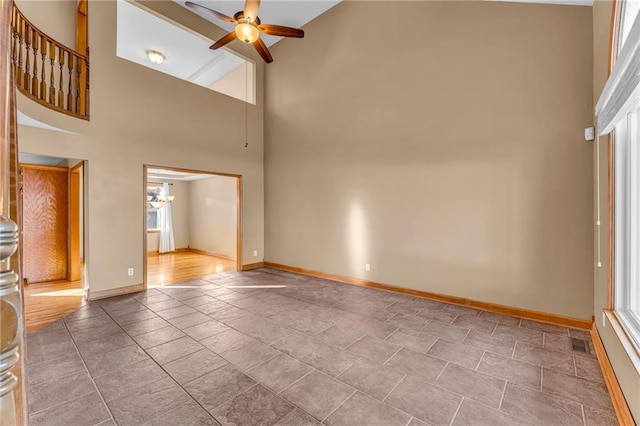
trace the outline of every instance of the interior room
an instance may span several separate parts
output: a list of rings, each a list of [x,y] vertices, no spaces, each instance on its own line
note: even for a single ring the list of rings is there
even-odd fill
[[[238,237],[238,179],[234,177],[157,168],[147,168],[146,191],[147,202],[146,231],[147,263],[147,288],[182,282],[226,271],[237,271]]]
[[[412,425],[637,425],[640,421],[640,87],[640,0],[301,1],[260,0],[1,0],[0,5],[0,237],[0,423],[4,425]],[[45,203],[65,197],[32,195],[27,181],[47,169],[53,181],[67,182],[68,201],[53,209]],[[44,214],[74,225],[51,239]],[[33,259],[37,250],[56,262]]]

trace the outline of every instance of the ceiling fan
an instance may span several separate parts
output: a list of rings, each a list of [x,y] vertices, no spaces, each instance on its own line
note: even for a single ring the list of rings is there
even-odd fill
[[[237,38],[246,43],[253,45],[265,62],[272,63],[273,59],[268,49],[263,41],[260,37],[260,33],[275,36],[304,38],[304,30],[284,26],[269,24],[262,24],[258,16],[258,12],[260,5],[260,0],[245,0],[244,10],[236,12],[232,18],[224,14],[206,7],[196,4],[190,1],[186,1],[186,5],[193,9],[212,16],[224,22],[235,24],[235,30],[229,33],[220,39],[209,48],[216,50]]]

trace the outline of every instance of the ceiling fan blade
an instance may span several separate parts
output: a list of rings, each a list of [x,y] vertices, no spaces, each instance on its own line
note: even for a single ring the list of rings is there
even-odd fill
[[[190,1],[186,1],[186,6],[205,14],[211,15],[218,19],[226,22],[235,24],[238,21],[222,13],[194,3]]]
[[[254,42],[252,43],[254,47],[266,63],[270,63],[274,60],[273,59],[268,49],[261,38],[259,38]]]
[[[219,48],[227,44],[237,38],[235,31],[232,31],[217,41],[212,45],[211,44],[210,49],[214,50]]]
[[[283,26],[278,25],[266,24],[260,24],[259,29],[267,35],[288,37],[303,38],[304,36],[304,31],[300,29]]]
[[[260,4],[260,0],[247,0],[245,1],[244,12],[244,17],[247,18],[251,17],[251,22],[255,22],[258,16],[258,13]]]

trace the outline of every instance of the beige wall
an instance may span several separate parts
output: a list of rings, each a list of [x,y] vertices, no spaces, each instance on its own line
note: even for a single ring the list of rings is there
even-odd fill
[[[583,128],[592,124],[592,8],[584,7],[484,2],[343,2],[305,26],[305,40],[285,40],[272,48],[275,61],[267,67],[265,81],[266,260],[274,262],[412,288],[575,317],[590,320],[593,311],[592,144],[583,140]],[[390,27],[390,17],[420,16],[419,24]],[[371,272],[365,273],[364,263],[371,263]]]
[[[263,248],[263,136],[262,63],[257,64],[257,105],[248,107],[249,146],[245,148],[245,103],[115,57],[116,3],[109,1],[97,1],[90,4],[89,28],[91,44],[91,122],[85,122],[50,111],[20,96],[19,108],[35,119],[58,127],[75,131],[78,135],[58,133],[23,127],[19,129],[20,151],[87,160],[86,217],[85,226],[88,282],[92,293],[134,285],[142,283],[144,229],[143,220],[145,210],[143,172],[143,164],[238,174],[243,176],[243,233],[245,252],[243,258],[251,262],[251,247]],[[225,32],[172,1],[162,2],[149,2],[149,6],[160,9],[185,26],[193,29],[213,40]],[[127,276],[127,267],[135,267],[135,276]],[[33,14],[37,15],[41,9],[34,8]]]
[[[15,3],[27,19],[38,28],[44,31],[51,37],[70,48],[74,49],[76,45],[76,26],[77,0],[45,0],[41,1],[27,0],[15,0]]]
[[[235,178],[223,177],[212,177],[188,182],[171,180],[165,180],[172,183],[171,190],[175,198],[172,204],[172,210],[175,242],[176,248],[192,248],[205,251],[211,254],[220,255],[236,259],[237,223],[237,184]],[[147,251],[158,251],[159,243],[159,233],[150,231],[147,235]]]
[[[226,75],[209,86],[209,88],[238,99],[246,99],[248,102],[255,103],[255,89],[252,77],[255,68],[252,63],[244,62],[237,68]]]
[[[189,182],[170,180],[161,180],[164,182],[173,183],[170,187],[170,192],[175,198],[171,204],[172,212],[174,236],[175,247],[178,249],[189,247],[189,208],[190,204],[189,197]],[[159,232],[151,232],[147,234],[147,251],[153,251],[157,252],[159,247]],[[158,180],[150,179],[154,182],[159,182]]]
[[[147,252],[158,252],[159,246],[159,232],[148,232],[147,235]]]
[[[595,280],[594,285],[594,314],[597,327],[606,349],[609,358],[633,416],[636,422],[640,422],[640,375],[632,364],[610,322],[603,317],[603,310],[607,304],[608,273],[609,273],[607,255],[609,247],[608,234],[609,223],[608,216],[608,137],[600,139],[600,187],[601,197],[600,202],[602,267],[594,267]],[[608,66],[610,46],[610,29],[612,9],[612,2],[596,0],[593,7],[594,73],[593,88],[595,105],[608,77]],[[598,207],[595,203],[596,215]]]
[[[189,243],[191,248],[205,251],[211,254],[220,255],[234,259],[236,258],[237,238],[237,179],[229,177],[216,176],[210,178],[193,181],[189,183],[190,204],[189,211]]]

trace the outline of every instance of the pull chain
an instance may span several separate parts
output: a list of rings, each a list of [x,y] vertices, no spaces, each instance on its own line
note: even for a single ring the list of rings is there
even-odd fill
[[[596,205],[597,203],[596,212],[596,221],[597,243],[597,267],[602,267],[601,256],[601,222],[600,209],[601,211],[600,202],[600,142],[598,124],[598,120],[596,116],[595,130],[595,134],[596,142],[595,146],[596,152],[595,156],[596,166]]]
[[[248,58],[248,43],[244,43],[246,44],[245,48],[245,95],[244,99],[245,105],[245,148],[248,148],[249,144],[248,133],[249,122],[248,111],[248,103],[249,81],[249,70],[248,61],[246,58]]]

